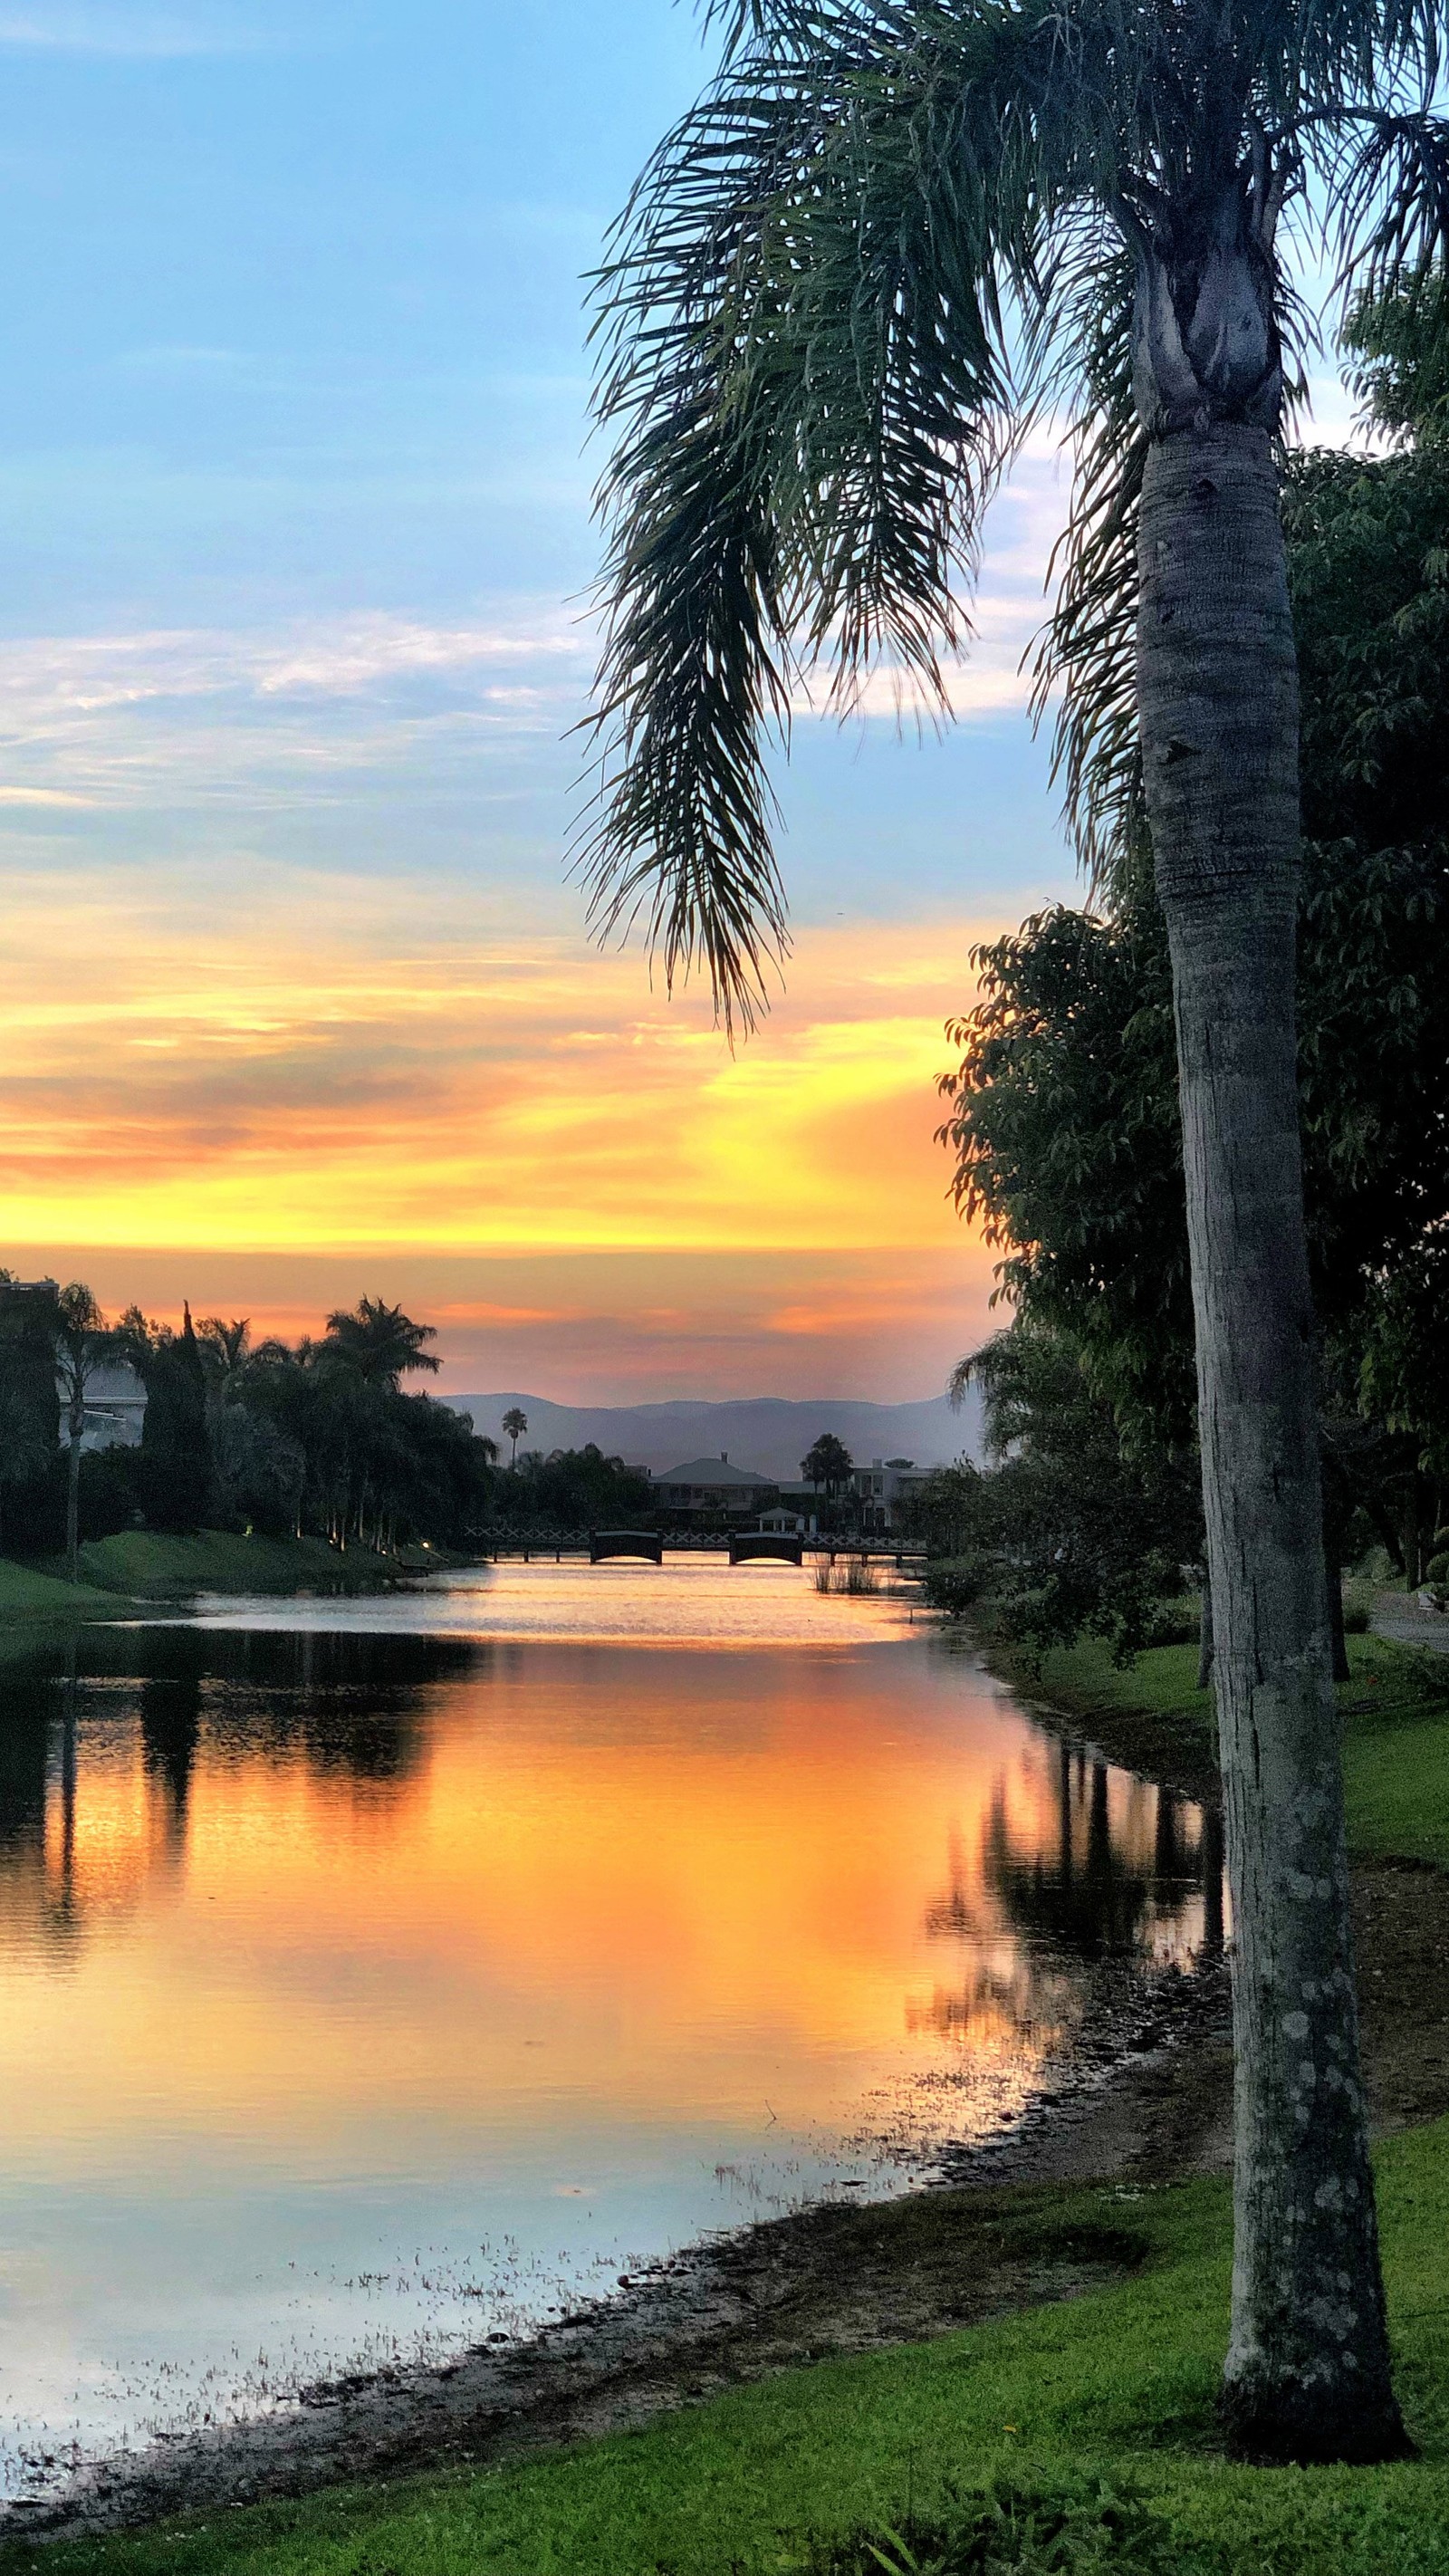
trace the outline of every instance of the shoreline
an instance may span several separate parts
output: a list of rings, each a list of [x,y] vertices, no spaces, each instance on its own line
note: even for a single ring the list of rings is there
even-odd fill
[[[82,2467],[57,2494],[0,2507],[0,2545],[85,2539],[151,2527],[179,2514],[301,2499],[324,2490],[384,2489],[415,2476],[473,2475],[548,2450],[643,2426],[803,2364],[932,2341],[988,2319],[1079,2296],[1130,2275],[1144,2258],[1131,2221],[1142,2198],[1228,2169],[1231,2159],[1231,2033],[1226,1965],[1216,1961],[1190,1974],[1169,1970],[1153,1983],[1110,1975],[1083,2024],[1081,2053],[1003,2135],[938,2153],[917,2184],[888,2200],[826,2199],[801,2212],[707,2238],[634,2275],[620,2293],[508,2345],[316,2386],[284,2413],[166,2442]],[[1432,1866],[1381,1861],[1354,1870],[1366,2065],[1378,2139],[1449,2112],[1449,2013],[1428,2021],[1424,1992],[1449,1992],[1449,1876]],[[1096,2192],[1097,2212],[1083,2224],[1083,2192]]]
[[[301,2497],[322,2488],[505,2462],[528,2452],[631,2427],[804,2362],[926,2339],[1019,2307],[1075,2295],[1133,2267],[1125,2238],[1110,2257],[1078,2227],[1063,2228],[1054,2201],[1096,2180],[1123,2184],[1124,2202],[1183,2173],[1218,2170],[1226,2155],[1221,2076],[1228,2057],[1228,1996],[1223,1964],[1147,1976],[1119,1961],[1105,1962],[1068,2056],[1021,2114],[999,2135],[921,2155],[917,2174],[894,2196],[868,2201],[842,2191],[795,2213],[708,2236],[638,2271],[619,2292],[498,2349],[479,2345],[443,2362],[405,2365],[316,2385],[285,2411],[83,2464],[53,2495],[0,2504],[0,2542],[77,2539],[151,2524],[182,2511]]]
[[[395,2478],[469,2476],[572,2443],[645,2425],[802,2364],[931,2341],[970,2325],[1078,2295],[1128,2276],[1145,2256],[1131,2209],[1144,2196],[1228,2167],[1231,2149],[1231,2046],[1226,1965],[1211,1958],[1192,1971],[1143,1972],[1124,1959],[1099,1963],[1070,2050],[1024,2112],[997,2136],[921,2156],[918,2180],[895,2198],[867,2201],[840,2193],[798,2213],[709,2238],[636,2274],[616,2295],[508,2345],[314,2387],[285,2412],[86,2465],[47,2498],[0,2506],[0,2547],[85,2538],[146,2528],[176,2514],[359,2489],[383,2495]],[[1426,2010],[1426,1997],[1449,1996],[1449,1876],[1431,1861],[1381,1855],[1355,1862],[1354,1887],[1366,2063],[1377,2137],[1449,2111],[1449,2011]],[[1055,1733],[1146,1773],[1149,1748],[1176,1752],[1155,1774],[1202,1801],[1210,1739],[1192,1711],[1061,1703],[1066,1696],[1002,1668],[987,1639],[969,1642]],[[1083,2224],[1084,2194],[1102,2214]]]

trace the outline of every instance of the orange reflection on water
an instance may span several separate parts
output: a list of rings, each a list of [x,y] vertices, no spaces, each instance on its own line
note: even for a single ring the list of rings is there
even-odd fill
[[[30,1966],[0,2034],[0,2071],[27,2131],[53,2155],[148,2126],[162,2102],[168,2129],[216,2129],[284,2157],[289,2139],[346,2141],[414,2117],[515,2128],[604,2104],[665,2128],[697,2116],[749,2122],[765,2084],[774,2118],[800,2129],[840,2119],[914,2053],[988,2059],[1023,2100],[1073,2015],[1073,1968],[1107,1942],[1182,1956],[1203,1938],[1194,1819],[1149,1786],[1063,1756],[978,1676],[913,1655],[906,1707],[897,1650],[870,1645],[844,1656],[662,1652],[542,1644],[475,1653],[471,1669],[421,1681],[360,1768],[308,1731],[238,1722],[238,1694],[211,1676],[150,1687],[151,1719],[87,1702],[72,1757],[51,1758],[43,1828],[43,1901],[32,1914],[25,1863],[4,1873],[9,1948]],[[1171,1883],[1170,1903],[1148,1900],[1154,1878]],[[18,2081],[42,2059],[44,2087]]]
[[[10,1674],[0,1746],[0,2278],[6,2301],[0,2480],[23,2478],[16,2441],[108,2441],[263,2403],[326,2372],[515,2330],[654,2253],[850,2181],[891,2188],[906,2150],[990,2133],[1022,2109],[1090,2006],[1098,1960],[1181,1960],[1222,1930],[1203,1894],[1216,1875],[1201,1818],[1177,1801],[1052,1741],[985,1677],[881,1601],[823,1603],[787,1568],[732,1589],[726,1572],[690,1567],[611,1580],[540,1567],[406,1605],[258,1608],[255,1627],[91,1631],[73,1667]]]

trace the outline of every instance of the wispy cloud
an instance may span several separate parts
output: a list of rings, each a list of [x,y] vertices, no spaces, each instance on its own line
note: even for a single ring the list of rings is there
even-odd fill
[[[348,772],[408,771],[449,754],[466,762],[493,739],[540,736],[556,741],[582,704],[592,657],[588,640],[561,609],[526,601],[516,612],[473,624],[441,625],[385,614],[299,623],[276,633],[170,630],[22,639],[0,646],[0,789],[13,804],[70,801],[124,809],[216,801],[242,793],[299,804],[333,797]]]
[[[218,9],[184,10],[125,5],[125,0],[51,0],[51,5],[21,9],[0,7],[0,47],[123,58],[170,59],[271,49],[277,34],[251,19]]]

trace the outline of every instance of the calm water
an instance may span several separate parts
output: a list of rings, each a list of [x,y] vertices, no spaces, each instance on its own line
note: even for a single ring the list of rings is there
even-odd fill
[[[820,1599],[807,1572],[684,1559],[656,1568],[509,1566],[376,1603],[211,1603],[191,1622],[97,1629],[0,1676],[0,2492],[29,2492],[41,2463],[280,2403],[323,2373],[511,2334],[699,2234],[833,2190],[902,2188],[934,2141],[991,2134],[1018,2111],[1069,2040],[1104,1952],[1186,1963],[1205,1937],[1198,1815],[1148,1784],[1063,1751],[962,1654],[895,1600]]]

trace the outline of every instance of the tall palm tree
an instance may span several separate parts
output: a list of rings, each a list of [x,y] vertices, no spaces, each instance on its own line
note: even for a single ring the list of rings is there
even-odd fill
[[[96,1375],[116,1355],[117,1343],[89,1286],[76,1282],[61,1289],[56,1297],[52,1328],[57,1392],[65,1419],[68,1450],[67,1471],[66,1557],[68,1578],[73,1584],[79,1581],[79,1487],[84,1435],[94,1413],[91,1392]]]
[[[702,964],[727,1027],[750,1024],[788,942],[767,764],[806,664],[824,656],[842,700],[875,653],[944,707],[943,658],[963,637],[986,500],[1032,420],[1065,405],[1077,429],[1077,483],[1041,680],[1066,682],[1059,750],[1085,856],[1110,878],[1149,840],[1173,958],[1235,1955],[1237,2256],[1224,2405],[1235,2440],[1258,2456],[1384,2456],[1404,2441],[1391,2386],[1360,2074],[1326,1582],[1295,1083],[1293,943],[1299,829],[1295,668],[1278,513],[1275,452],[1304,278],[1328,231],[1349,287],[1383,293],[1413,277],[1440,297],[1449,220],[1449,135],[1430,107],[1439,63],[1435,0],[717,0],[726,53],[715,83],[658,150],[635,191],[602,277],[602,413],[619,438],[605,486],[610,616],[597,703],[598,802],[580,853],[603,929],[643,920],[671,981]]]
[[[518,1441],[528,1431],[528,1420],[521,1408],[511,1407],[502,1418],[501,1428],[511,1441],[510,1467],[516,1469]]]

